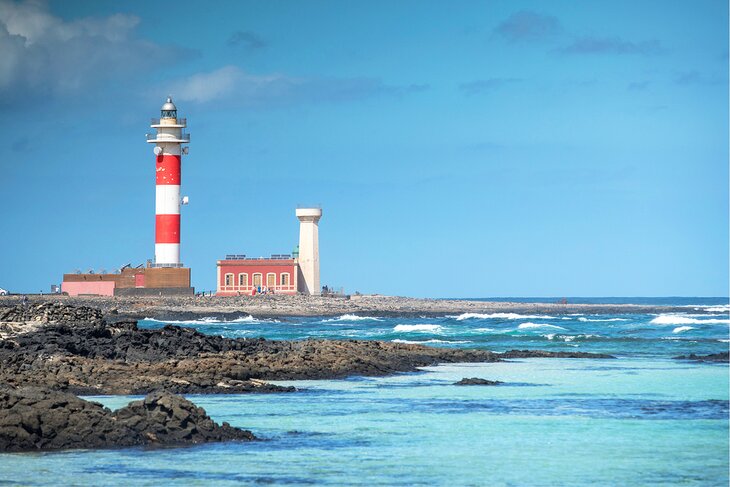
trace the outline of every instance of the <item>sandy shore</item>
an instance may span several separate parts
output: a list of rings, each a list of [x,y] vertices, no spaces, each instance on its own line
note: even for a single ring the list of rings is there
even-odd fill
[[[425,299],[374,295],[353,296],[348,298],[304,296],[269,295],[226,297],[150,297],[144,298],[72,297],[58,295],[30,296],[30,303],[61,302],[65,304],[90,306],[101,309],[109,318],[116,315],[120,318],[191,319],[209,316],[222,318],[249,315],[261,317],[314,316],[337,316],[345,314],[392,316],[434,316],[467,313],[518,313],[541,314],[583,313],[591,314],[650,313],[685,312],[692,308],[664,306],[593,304],[523,303]],[[20,304],[20,296],[0,296],[0,307]]]

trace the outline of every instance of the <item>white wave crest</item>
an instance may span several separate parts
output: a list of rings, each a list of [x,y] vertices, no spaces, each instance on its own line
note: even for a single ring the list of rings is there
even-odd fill
[[[535,323],[528,322],[520,324],[517,328],[520,329],[534,329],[545,328],[562,330],[566,330],[565,328],[555,325],[545,324],[541,324]]]
[[[702,309],[704,311],[712,313],[726,313],[730,312],[730,305],[720,305],[718,306],[714,306]]]
[[[411,325],[403,324],[399,324],[394,327],[393,331],[396,332],[441,332],[443,328],[439,325],[431,324],[417,324]]]
[[[541,335],[549,340],[562,340],[566,342],[571,342],[576,339],[601,338],[601,335],[588,334],[570,335],[564,335],[553,333],[549,334]]]
[[[649,323],[661,325],[679,325],[702,324],[719,324],[730,323],[730,319],[699,319],[676,315],[660,315],[653,319]]]
[[[482,313],[463,313],[457,316],[453,315],[447,316],[449,318],[454,318],[459,321],[470,319],[553,319],[556,317],[545,315],[525,315],[514,313],[490,313],[486,314]]]
[[[338,317],[329,319],[322,320],[323,323],[328,322],[356,321],[382,321],[382,319],[376,317],[364,316],[360,316],[352,314],[345,314]]]
[[[595,319],[591,319],[583,317],[579,317],[577,321],[584,322],[612,322],[625,321],[629,321],[628,319],[622,318],[615,318]]]
[[[673,329],[672,333],[680,333],[682,332],[692,330],[697,328],[690,326],[680,326]]]

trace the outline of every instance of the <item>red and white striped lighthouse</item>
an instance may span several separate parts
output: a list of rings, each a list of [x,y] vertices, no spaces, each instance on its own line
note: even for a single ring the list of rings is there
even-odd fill
[[[177,117],[177,109],[169,96],[161,109],[161,118],[152,120],[151,127],[156,129],[156,134],[147,134],[147,142],[155,144],[154,151],[156,159],[156,210],[155,267],[181,267],[180,256],[180,206],[187,203],[187,198],[181,199],[180,193],[181,175],[181,155],[187,152],[187,147],[182,148],[181,144],[189,143],[191,136],[183,131],[186,126],[186,119]]]

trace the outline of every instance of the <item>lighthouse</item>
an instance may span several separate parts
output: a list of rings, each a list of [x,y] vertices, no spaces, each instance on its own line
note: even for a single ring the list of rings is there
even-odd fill
[[[155,145],[153,150],[155,157],[156,191],[155,254],[154,267],[182,267],[180,256],[180,210],[181,204],[187,204],[187,198],[181,199],[180,187],[181,181],[181,157],[183,153],[187,153],[187,147],[181,147],[190,141],[190,135],[183,130],[187,127],[185,118],[178,118],[177,109],[170,96],[162,106],[160,118],[153,118],[150,126],[156,130],[156,134],[147,134],[147,142]]]
[[[299,282],[300,291],[305,294],[316,295],[321,294],[320,283],[318,224],[322,216],[322,208],[296,208],[296,216],[300,222],[299,255],[298,260],[301,279]]]
[[[177,108],[169,96],[161,109],[161,118],[153,118],[151,124],[156,133],[146,135],[147,142],[154,145],[156,189],[155,255],[154,262],[149,258],[147,266],[126,264],[114,272],[63,274],[62,291],[72,296],[82,295],[131,296],[193,296],[196,290],[191,286],[191,270],[183,266],[180,260],[180,207],[187,203],[187,197],[181,198],[180,192],[181,176],[181,154],[187,154],[187,146],[181,146],[190,142],[190,135],[184,132],[186,119],[177,117]]]

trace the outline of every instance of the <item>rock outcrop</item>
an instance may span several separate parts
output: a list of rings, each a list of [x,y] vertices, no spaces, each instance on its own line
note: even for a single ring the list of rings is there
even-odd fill
[[[503,383],[502,381],[486,380],[488,379],[479,378],[473,377],[475,378],[463,378],[459,381],[453,384],[456,385],[462,386],[471,385],[495,386]]]
[[[55,302],[30,305],[22,305],[7,307],[0,307],[0,339],[11,338],[20,334],[36,331],[52,323],[72,323],[81,322],[89,324],[102,324],[103,320],[102,312],[98,309],[85,306],[71,306]]]
[[[499,355],[505,359],[534,358],[580,358],[603,359],[614,359],[614,356],[607,354],[583,352],[557,351],[531,350],[510,350]]]
[[[700,355],[692,354],[674,357],[676,359],[685,360],[689,360],[703,362],[724,362],[726,363],[730,361],[730,352],[723,352],[714,354]]]
[[[0,390],[0,452],[11,452],[45,450],[127,447],[141,445],[157,445],[174,446],[209,442],[255,440],[252,432],[232,427],[227,423],[217,425],[203,410],[184,398],[165,393],[154,393],[125,407],[113,412],[98,403],[83,400],[71,394],[36,388],[22,388],[18,389],[2,386]]]

